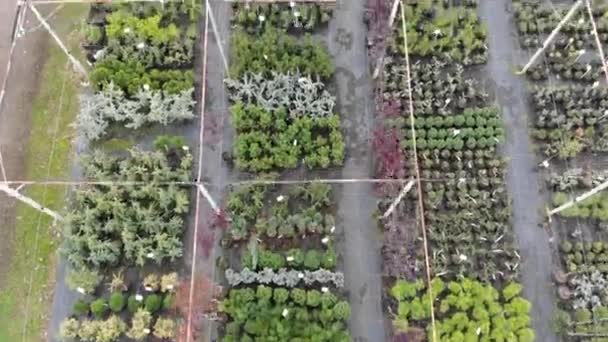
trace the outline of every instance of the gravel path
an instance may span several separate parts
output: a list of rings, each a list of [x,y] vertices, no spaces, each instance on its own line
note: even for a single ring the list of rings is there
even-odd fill
[[[535,170],[538,162],[534,153],[532,143],[529,137],[528,118],[531,111],[527,103],[528,93],[524,78],[513,74],[517,64],[526,63],[521,53],[516,33],[510,20],[513,16],[508,10],[509,0],[480,1],[481,20],[489,27],[489,37],[490,57],[487,67],[487,77],[493,81],[498,105],[501,109],[507,133],[507,141],[504,147],[504,153],[510,160],[507,179],[507,186],[513,201],[513,225],[522,260],[520,273],[524,296],[532,303],[531,318],[537,341],[557,341],[557,338],[550,328],[550,324],[556,301],[555,293],[551,278],[551,273],[553,269],[551,248],[548,234],[538,226],[543,218],[544,202],[542,178]]]
[[[347,156],[341,178],[366,178],[372,176],[372,154],[370,138],[374,120],[372,94],[372,82],[368,70],[368,61],[365,44],[366,28],[362,20],[365,0],[352,0],[339,2],[329,29],[329,49],[333,56],[337,70],[335,79],[337,88],[338,111],[342,119],[347,147]],[[350,329],[354,341],[385,342],[385,335],[381,302],[382,287],[381,280],[380,239],[372,216],[376,207],[376,203],[371,184],[344,184],[338,193],[339,203],[339,222],[343,231],[345,243],[343,256],[346,285],[352,310]]]

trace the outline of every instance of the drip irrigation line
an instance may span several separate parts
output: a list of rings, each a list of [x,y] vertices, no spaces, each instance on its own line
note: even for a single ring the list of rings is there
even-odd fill
[[[430,303],[431,325],[433,341],[438,341],[437,337],[434,307],[434,297],[431,284],[431,275],[428,244],[424,214],[424,207],[421,181],[417,150],[414,112],[410,66],[407,33],[405,14],[405,5],[403,0],[400,0],[401,4],[401,9],[402,29],[404,38],[403,41],[405,55],[407,82],[408,105],[412,135],[414,158],[414,164],[416,176],[416,180],[420,218],[423,241],[423,245],[425,256],[425,263],[427,282],[428,293],[430,298]]]
[[[204,181],[166,181],[162,182],[140,181],[72,181],[52,180],[42,181],[20,180],[9,180],[5,181],[0,181],[0,186],[17,186],[21,187],[28,186],[73,186],[77,187],[82,186],[136,186],[152,184],[156,186],[193,186],[195,187],[204,186],[208,188],[220,188],[221,186]],[[289,180],[271,180],[255,179],[229,182],[224,185],[231,186],[272,185],[294,185],[319,183],[328,184],[351,184],[362,183],[385,184],[405,184],[412,180],[412,178],[387,178],[381,179],[364,178],[362,179],[311,179]],[[425,178],[421,177],[420,180],[425,183],[439,183],[455,180],[452,178]]]
[[[197,171],[197,180],[201,180],[202,171],[204,132],[206,96],[207,76],[208,52],[209,20],[209,11],[205,10],[205,30],[203,46],[203,58],[201,100],[201,105],[199,133],[199,147]],[[198,190],[196,193],[195,216],[194,230],[192,239],[193,241],[191,265],[190,283],[187,321],[186,342],[192,341],[192,327],[193,305],[195,277],[197,256],[198,238],[198,234],[200,223],[201,195]],[[205,0],[205,7],[208,8],[209,0]]]
[[[0,172],[2,175],[2,179],[5,181],[7,181],[7,176],[6,171],[4,165],[2,153],[1,148],[1,144],[0,146]]]
[[[591,23],[592,24],[593,32],[598,51],[599,52],[602,63],[603,70],[605,75],[607,84],[608,84],[608,67],[606,63],[606,60],[603,48],[602,43],[599,36],[596,23],[593,14],[592,8],[589,0],[585,0],[586,5]]]

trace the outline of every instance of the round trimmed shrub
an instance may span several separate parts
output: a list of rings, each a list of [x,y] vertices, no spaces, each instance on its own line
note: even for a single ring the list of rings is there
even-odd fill
[[[146,297],[145,302],[145,308],[148,312],[153,313],[157,312],[160,308],[162,303],[161,297],[155,294],[153,294]]]
[[[82,299],[79,299],[74,303],[73,308],[73,312],[77,315],[88,315],[89,311],[89,303]]]
[[[142,304],[139,300],[138,302],[135,295],[130,295],[127,301],[127,308],[129,312],[134,313],[142,306]]]
[[[168,294],[163,298],[162,303],[162,309],[165,310],[169,310],[173,308],[175,300],[175,298],[173,294]]]
[[[112,294],[109,300],[109,306],[111,310],[115,313],[118,313],[122,311],[125,306],[126,301],[125,296],[121,293],[117,292]]]
[[[101,318],[108,312],[108,308],[107,304],[105,300],[101,298],[100,298],[90,303],[90,309],[93,315],[97,318]]]
[[[315,250],[310,250],[306,253],[304,263],[305,268],[311,270],[315,270],[319,269],[321,262],[321,256],[319,252]]]

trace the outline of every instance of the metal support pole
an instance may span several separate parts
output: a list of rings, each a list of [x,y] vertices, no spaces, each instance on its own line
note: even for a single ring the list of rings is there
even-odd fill
[[[400,0],[394,0],[389,19],[388,24],[388,30],[387,34],[392,34],[391,30],[394,24],[399,6]],[[382,56],[378,59],[376,67],[372,76],[373,79],[375,79],[379,76],[384,60],[385,51],[383,51]]]
[[[576,197],[572,200],[571,200],[556,208],[548,212],[548,216],[550,217],[590,197],[591,197],[608,188],[608,180],[607,182],[602,183],[596,187],[585,193],[581,195]]]
[[[4,164],[2,152],[0,148],[0,172],[2,176],[3,180],[3,181],[7,181],[7,177],[6,170],[4,166]]]
[[[390,216],[397,206],[402,200],[405,195],[410,191],[414,184],[413,180],[408,183],[405,186],[399,194],[397,198],[396,198],[388,209],[381,218],[385,219]]]
[[[573,17],[576,12],[583,4],[583,0],[578,0],[572,7],[567,14],[544,42],[542,47],[538,49],[538,51],[533,55],[528,63],[521,71],[516,74],[523,74],[527,72],[527,71],[544,51],[551,43],[555,38],[560,31],[563,26]]]
[[[214,34],[221,57],[225,68],[225,71],[228,75],[229,69],[229,67],[227,59],[224,52],[223,45],[221,38],[218,31],[215,19],[213,12],[209,2],[209,4],[206,8]]]
[[[606,63],[606,60],[602,44],[597,30],[597,26],[595,20],[593,16],[593,11],[589,0],[585,0],[589,16],[591,22],[596,43],[599,54],[602,61],[602,65],[606,80],[608,84],[608,67]]]
[[[214,211],[218,214],[220,213],[220,209],[219,207],[208,191],[204,185],[200,184],[197,187],[201,193],[205,198],[208,202]]]
[[[23,195],[16,190],[11,188],[4,184],[0,184],[0,191],[4,192],[9,196],[14,198],[24,203],[41,212],[50,216],[55,220],[63,221],[63,217],[57,213],[41,205],[37,202],[29,197]]]

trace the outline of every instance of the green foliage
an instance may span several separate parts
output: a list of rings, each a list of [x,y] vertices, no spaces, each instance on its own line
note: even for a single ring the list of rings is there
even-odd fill
[[[102,318],[108,311],[108,305],[104,299],[99,298],[90,303],[90,309],[93,315],[97,318]]]
[[[305,268],[309,269],[314,270],[319,268],[321,263],[321,256],[318,251],[314,250],[311,250],[307,251],[305,256],[304,263]]]
[[[455,119],[450,121],[444,120],[442,115],[435,115],[416,118],[416,146],[422,150],[447,149],[460,152],[464,147],[471,150],[488,148],[493,149],[500,143],[504,141],[504,132],[499,114],[498,109],[494,107],[485,107],[483,108],[466,108],[463,113],[458,116],[460,120]],[[408,150],[413,145],[409,122],[402,121],[404,127],[401,145]]]
[[[591,218],[603,221],[608,221],[608,194],[604,193],[599,193],[584,200],[560,212],[559,215],[565,217],[570,217]],[[562,204],[567,201],[567,196],[563,193],[559,192],[554,195],[554,202],[563,201]]]
[[[503,290],[503,295],[505,299],[505,300],[509,301],[517,296],[519,296],[523,287],[519,284],[514,282],[512,282],[506,286]]]
[[[551,324],[553,330],[557,333],[561,335],[566,333],[571,324],[571,320],[570,315],[568,312],[558,309],[554,312]]]
[[[160,296],[155,294],[151,294],[145,298],[145,308],[148,312],[152,313],[156,313],[161,307],[162,303],[162,300]]]
[[[220,310],[228,316],[230,320],[226,326],[226,335],[222,341],[237,341],[258,340],[269,341],[273,340],[282,341],[350,341],[345,324],[350,315],[350,308],[347,302],[337,302],[334,295],[313,290],[292,289],[290,298],[287,297],[288,289],[259,286],[254,296],[253,289],[249,288],[230,290],[226,298],[220,303]]]
[[[174,295],[170,293],[166,295],[165,295],[162,301],[162,309],[165,310],[169,310],[173,308],[175,304],[175,295]]]
[[[116,313],[120,313],[123,309],[125,307],[126,301],[125,295],[119,292],[118,292],[111,294],[109,301],[109,307],[112,312]]]
[[[316,250],[311,250],[306,253],[300,249],[293,249],[287,252],[285,257],[281,253],[277,253],[263,249],[257,249],[255,253],[257,254],[257,262],[254,266],[253,260],[253,256],[251,252],[244,253],[241,260],[243,267],[246,267],[252,270],[271,269],[277,271],[288,266],[295,269],[302,269],[315,270],[319,269],[322,261],[328,266],[327,269],[331,269],[335,266],[336,258],[334,250],[328,250],[322,254]],[[310,259],[305,259],[305,254],[307,257],[310,252]],[[309,260],[309,264],[306,264],[306,260]],[[323,260],[319,259],[323,256]]]
[[[289,290],[288,290],[284,288],[277,288],[276,290],[275,288],[273,295],[273,299],[275,303],[280,304],[287,302],[289,298]]]
[[[132,295],[128,297],[127,304],[128,311],[132,313],[135,313],[142,305],[141,301],[139,301],[136,299],[136,295]]]
[[[170,94],[176,94],[194,87],[194,77],[192,71],[152,69],[148,71],[141,62],[134,60],[121,61],[114,59],[107,58],[95,64],[94,70],[90,74],[90,79],[93,84],[98,90],[106,87],[111,84],[115,85],[123,91],[129,96],[135,95],[141,89],[148,88],[154,90],[163,90]]]
[[[351,309],[349,304],[345,301],[341,301],[337,303],[336,303],[333,310],[333,315],[336,320],[341,320],[345,321],[349,319],[351,313]]]
[[[240,168],[256,172],[267,171],[277,168],[294,168],[298,166],[300,160],[304,159],[304,164],[311,168],[327,168],[333,165],[337,166],[343,163],[345,146],[340,129],[340,122],[338,116],[315,118],[306,117],[290,118],[285,110],[281,108],[273,112],[267,112],[262,107],[237,103],[231,109],[233,123],[237,131],[237,135],[234,147],[234,153],[236,160],[236,165]]]
[[[292,37],[268,24],[261,35],[252,36],[240,30],[232,33],[232,62],[230,70],[231,76],[236,78],[243,75],[247,72],[258,73],[268,73],[272,71],[284,73],[298,71],[308,75],[318,75],[326,79],[330,78],[334,71],[330,56],[321,44],[308,35],[301,40]]]
[[[470,9],[463,6],[455,6],[443,7],[430,1],[421,2],[416,6],[406,6],[405,16],[408,38],[409,53],[414,56],[421,57],[429,57],[434,56],[443,58],[448,57],[456,61],[467,65],[485,63],[487,56],[486,40],[487,30],[481,24],[475,9]],[[392,46],[396,45],[399,52],[404,53],[401,42],[403,41],[402,25],[400,23],[396,25],[396,37]]]
[[[83,316],[84,315],[88,315],[89,311],[89,303],[82,299],[78,299],[74,304],[73,307],[73,311],[75,315]]]
[[[232,20],[235,24],[246,29],[247,32],[254,33],[262,31],[265,27],[264,23],[268,23],[273,27],[280,27],[284,29],[290,29],[311,31],[328,22],[331,18],[332,13],[332,9],[326,6],[315,4],[300,3],[292,7],[286,3],[277,3],[273,4],[233,4],[234,13]],[[260,15],[265,19],[262,23],[260,20]],[[298,13],[297,17],[294,13]]]
[[[68,286],[71,290],[82,292],[86,294],[89,294],[94,292],[96,288],[101,282],[103,280],[103,276],[97,271],[86,268],[82,268],[78,269],[70,269],[66,278],[66,282]]]
[[[335,224],[333,216],[326,212],[330,204],[324,197],[314,198],[311,195],[315,190],[310,186],[296,188],[287,194],[281,202],[277,201],[274,197],[272,205],[264,209],[264,203],[270,200],[267,186],[248,186],[234,190],[229,194],[227,204],[228,212],[232,220],[230,227],[230,239],[237,241],[242,241],[249,238],[249,234],[255,232],[257,237],[271,238],[292,239],[305,235],[331,234],[332,228]],[[285,253],[287,265],[294,268],[301,268],[304,262],[304,251],[293,249]],[[248,253],[244,253],[242,263],[248,267],[253,268],[254,262],[252,250]],[[259,261],[260,257],[256,246],[256,268],[261,267]],[[317,195],[330,196],[330,194],[324,190]]]
[[[401,301],[414,298],[418,292],[424,288],[424,283],[420,280],[416,282],[411,282],[403,280],[397,280],[394,286],[392,287],[390,292],[393,297],[398,300]]]
[[[438,338],[442,341],[452,341],[455,336],[465,337],[472,334],[476,339],[506,341],[508,336],[518,336],[518,341],[534,341],[534,332],[529,328],[530,322],[530,303],[519,296],[521,285],[514,283],[509,283],[501,293],[490,285],[475,281],[467,278],[457,281],[451,281],[446,288],[442,281],[437,278],[432,281],[433,303],[439,306],[435,309]],[[424,323],[430,316],[430,297],[423,284],[399,280],[391,290],[391,295],[398,300],[398,310],[394,323],[397,329]]]
[[[187,145],[185,137],[180,136],[159,135],[154,141],[154,147],[158,150],[162,150],[167,151],[175,149],[181,149]]]
[[[172,186],[158,186],[158,182],[189,181],[192,157],[184,151],[179,154],[166,155],[161,152],[147,152],[131,151],[131,156],[127,158],[111,157],[100,152],[84,158],[83,165],[85,176],[92,180],[115,181],[142,181],[147,184],[140,186],[100,186],[81,188],[75,191],[74,211],[67,217],[64,228],[66,241],[63,251],[70,263],[79,267],[92,267],[97,268],[116,265],[120,263],[134,263],[141,266],[151,259],[159,264],[166,260],[174,260],[182,255],[182,246],[183,216],[189,209],[188,190]]]
[[[150,41],[156,44],[167,44],[180,38],[180,32],[176,25],[170,24],[165,27],[161,27],[161,15],[156,15],[141,19],[125,11],[115,11],[107,17],[106,33],[109,39],[120,39],[132,35],[136,37],[136,40],[140,40]]]
[[[85,35],[86,37],[86,41],[88,44],[95,45],[100,44],[103,38],[103,33],[102,29],[98,26],[94,26],[90,25],[86,27]]]
[[[295,288],[291,290],[291,294],[290,294],[292,301],[299,305],[304,305],[306,301],[306,291],[302,289],[296,288]]]
[[[333,248],[331,247],[330,247],[323,253],[321,261],[321,267],[328,270],[332,270],[336,267],[337,261],[337,255]]]

